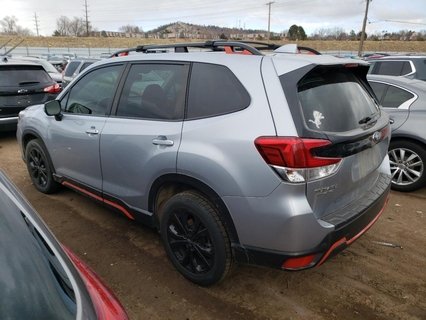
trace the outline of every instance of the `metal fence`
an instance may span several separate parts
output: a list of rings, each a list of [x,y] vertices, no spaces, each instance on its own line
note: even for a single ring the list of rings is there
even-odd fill
[[[67,47],[69,48],[49,47],[33,47],[21,46],[15,48],[10,54],[13,56],[37,56],[39,57],[47,55],[63,55],[63,54],[76,56],[79,57],[95,57],[99,58],[103,54],[110,54],[122,49],[124,48],[92,48],[88,47],[84,48],[81,47],[77,48]],[[8,51],[12,47],[5,47],[0,50],[0,55]]]
[[[57,55],[69,55],[71,54],[75,57],[92,57],[99,58],[101,55],[110,54],[125,48],[96,48],[86,47],[84,48],[80,47],[76,48],[70,47],[35,47],[19,46],[14,49],[10,54],[13,56],[34,56]],[[321,51],[321,53],[326,54],[334,55],[344,57],[357,57],[357,51],[337,50],[331,51]],[[0,55],[8,51],[12,47],[8,46],[10,47],[5,47],[0,50]],[[388,52],[380,51],[380,52],[394,55],[397,54],[403,54],[407,52]],[[365,51],[364,54],[373,53],[373,52]],[[422,53],[416,53],[419,54],[426,55],[426,51]]]

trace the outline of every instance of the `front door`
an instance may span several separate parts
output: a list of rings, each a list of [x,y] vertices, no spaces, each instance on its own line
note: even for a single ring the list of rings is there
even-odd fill
[[[101,134],[111,107],[113,98],[122,69],[121,64],[107,67],[95,69],[84,76],[71,88],[61,101],[63,112],[62,120],[58,121],[50,116],[48,148],[57,174],[75,181],[87,186],[102,191],[102,176],[99,153],[100,134]]]

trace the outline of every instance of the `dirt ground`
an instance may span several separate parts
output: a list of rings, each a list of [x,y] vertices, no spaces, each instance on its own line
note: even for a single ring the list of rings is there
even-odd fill
[[[123,216],[100,205],[72,191],[65,189],[57,194],[48,196],[37,192],[31,184],[25,165],[21,159],[14,134],[0,134],[0,166],[23,192],[61,242],[68,246],[96,271],[113,290],[125,306],[131,319],[364,319],[426,319],[426,188],[414,193],[406,194],[392,192],[388,206],[381,218],[368,232],[346,250],[318,268],[299,272],[290,272],[247,266],[239,266],[230,277],[220,284],[209,288],[203,288],[192,284],[179,275],[168,261],[156,232],[128,220]],[[402,249],[380,245],[375,242],[386,242],[400,245]]]

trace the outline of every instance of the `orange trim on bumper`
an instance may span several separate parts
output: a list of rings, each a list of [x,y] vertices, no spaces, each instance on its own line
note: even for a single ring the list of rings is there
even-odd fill
[[[386,207],[389,199],[389,196],[388,196],[383,207],[374,219],[370,221],[370,223],[365,227],[357,234],[348,240],[346,237],[344,237],[335,242],[326,252],[318,263],[317,266],[319,266],[324,263],[332,252],[340,246],[343,245],[349,246],[351,244],[356,240],[370,228],[378,219],[382,214]]]

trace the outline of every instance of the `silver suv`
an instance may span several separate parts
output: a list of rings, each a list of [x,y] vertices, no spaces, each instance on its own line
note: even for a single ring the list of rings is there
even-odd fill
[[[78,76],[55,101],[31,107],[21,112],[17,135],[34,186],[41,192],[52,193],[62,184],[116,209],[129,218],[143,222],[159,230],[169,259],[185,277],[198,284],[209,285],[222,280],[235,262],[263,265],[289,270],[300,270],[320,265],[329,257],[352,243],[374,223],[382,212],[389,192],[390,171],[387,153],[390,136],[388,116],[380,111],[366,80],[368,65],[361,61],[346,60],[325,56],[277,53],[265,55],[245,43],[210,42],[203,45],[214,52],[187,52],[190,45],[172,45],[177,53],[153,53],[154,47],[140,47],[134,50],[142,53],[103,60],[91,66]]]

